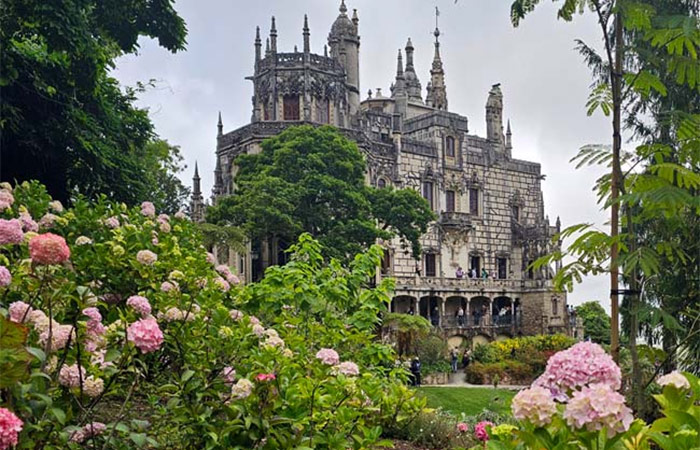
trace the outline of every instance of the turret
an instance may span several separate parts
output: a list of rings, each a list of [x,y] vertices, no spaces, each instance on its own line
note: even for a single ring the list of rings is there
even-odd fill
[[[191,209],[191,217],[193,221],[198,222],[203,221],[204,217],[204,206],[203,197],[201,191],[201,180],[198,171],[198,166],[196,161],[195,163],[195,169],[193,179],[193,186],[190,209]]]
[[[304,15],[303,38],[303,50],[305,54],[309,54],[310,52],[310,30],[308,24],[308,18],[306,14]]]
[[[341,0],[341,4],[339,9],[340,13],[338,17],[332,25],[328,38],[328,43],[332,57],[339,61],[346,71],[346,84],[348,91],[348,101],[351,114],[355,114],[359,110],[360,98],[359,61],[359,56],[360,38],[358,34],[359,19],[356,10],[352,20],[347,16],[347,8],[344,0]]]
[[[447,110],[447,97],[443,65],[441,60],[440,51],[440,44],[439,39],[440,33],[437,22],[439,14],[436,6],[436,27],[434,32],[435,40],[435,44],[434,58],[432,63],[432,67],[430,72],[431,76],[430,88],[425,102],[430,106],[439,110]]]
[[[409,101],[419,103],[423,103],[422,94],[422,89],[421,84],[415,71],[413,60],[414,48],[411,39],[409,38],[405,47],[406,55],[406,64],[405,73],[406,87]]]
[[[509,119],[507,122],[507,129],[505,137],[505,147],[506,153],[510,156],[512,152],[512,135],[510,121]]]
[[[258,25],[256,28],[256,34],[254,46],[255,48],[255,70],[257,73],[259,63],[261,59],[261,46],[262,48],[260,33],[260,28]]]
[[[223,135],[223,126],[221,113],[220,111],[218,115],[217,130],[217,137],[219,137]]]
[[[493,142],[500,151],[504,150],[504,141],[502,120],[503,104],[503,96],[500,88],[500,84],[495,84],[490,91],[486,105],[486,115],[487,137],[488,140]]]
[[[270,40],[270,51],[273,55],[277,53],[277,32],[275,18],[273,15],[271,19]]]

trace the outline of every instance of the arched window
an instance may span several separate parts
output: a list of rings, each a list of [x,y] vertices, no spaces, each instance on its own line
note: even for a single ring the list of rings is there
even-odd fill
[[[386,182],[383,178],[379,178],[377,181],[377,187],[381,189],[386,187]]]
[[[559,314],[558,307],[558,303],[559,303],[557,298],[552,298],[552,315],[554,316],[558,316]]]
[[[450,157],[454,157],[455,155],[455,140],[452,136],[448,136],[445,140],[445,150],[446,156]]]

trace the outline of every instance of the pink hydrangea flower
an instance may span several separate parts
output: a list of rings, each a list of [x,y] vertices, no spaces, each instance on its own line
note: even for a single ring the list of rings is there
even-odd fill
[[[171,226],[169,222],[160,222],[159,225],[159,230],[164,233],[170,233],[171,231]]]
[[[553,399],[549,390],[538,386],[534,386],[530,388],[519,392],[512,400],[511,407],[514,417],[519,420],[528,421],[537,426],[541,427],[550,423],[557,410],[556,404]]]
[[[83,391],[88,397],[94,398],[100,395],[104,390],[104,380],[100,378],[96,378],[91,375],[84,380],[83,385]]]
[[[242,319],[243,317],[243,313],[240,311],[235,309],[231,309],[229,312],[229,315],[232,320],[237,321]]]
[[[233,383],[235,379],[236,372],[234,368],[230,366],[225,366],[221,373],[222,378],[224,379],[227,384],[233,384]]]
[[[662,376],[658,378],[657,383],[661,386],[671,385],[679,389],[690,389],[690,384],[688,380],[684,375],[677,371],[674,371],[670,373]]]
[[[130,325],[127,330],[127,336],[129,341],[131,342],[144,353],[153,352],[159,349],[163,341],[163,335],[155,319],[150,317],[139,320]]]
[[[61,385],[66,387],[71,388],[79,387],[81,375],[84,381],[85,379],[85,369],[77,364],[73,364],[71,365],[63,365],[59,372],[58,380]]]
[[[321,360],[322,363],[328,365],[335,365],[339,364],[340,360],[338,353],[335,350],[327,348],[322,348],[315,355],[317,359]]]
[[[102,321],[102,317],[100,313],[98,308],[94,307],[89,307],[82,310],[83,315],[87,316],[88,317],[93,321],[101,322]]]
[[[22,229],[22,225],[20,221],[16,219],[4,220],[6,219],[0,219],[0,245],[11,244],[18,244],[22,243],[24,238],[24,234]]]
[[[254,324],[259,324],[261,323],[259,319],[255,316],[249,316],[249,320],[251,324],[256,325]]]
[[[10,271],[4,266],[0,266],[0,287],[5,287],[10,285],[12,280],[12,277]]]
[[[634,420],[631,410],[625,405],[623,396],[613,390],[608,384],[598,383],[583,387],[581,391],[575,391],[567,405],[564,413],[564,417],[569,425],[578,429],[585,428],[589,431],[598,431],[606,427],[609,438],[617,434],[628,430],[630,425]]]
[[[72,434],[70,438],[70,442],[77,443],[81,443],[88,439],[101,434],[106,430],[106,424],[99,422],[93,422],[86,425]]]
[[[619,368],[608,354],[597,344],[590,342],[579,342],[567,350],[561,351],[552,356],[549,360],[545,371],[533,384],[550,390],[555,399],[561,401],[566,401],[573,391],[579,390],[583,387],[591,384],[602,383],[610,386],[612,390],[619,390],[621,386],[621,373]]]
[[[489,421],[481,421],[475,425],[474,430],[475,437],[480,441],[485,442],[489,440],[489,437],[487,429],[488,426],[493,426],[493,423]]]
[[[179,220],[183,220],[187,218],[186,214],[185,214],[181,209],[174,214],[174,218]]]
[[[11,321],[18,323],[22,322],[29,318],[33,310],[28,304],[22,301],[17,301],[10,304],[9,308],[9,317]]]
[[[144,201],[141,205],[141,214],[147,217],[155,217],[156,212],[154,204],[152,202]]]
[[[22,229],[26,232],[37,232],[39,228],[39,224],[35,221],[29,213],[25,211],[21,211],[19,215],[19,219],[22,225]]]
[[[127,299],[126,304],[137,312],[143,317],[145,317],[151,314],[151,306],[147,298],[140,296],[132,296]]]
[[[33,237],[29,242],[29,251],[32,261],[38,264],[46,265],[59,264],[67,261],[70,257],[70,250],[64,238],[52,233],[45,233]]]
[[[206,261],[211,264],[215,264],[216,260],[216,259],[213,253],[209,252],[207,252],[206,257]]]
[[[170,218],[168,215],[168,214],[163,213],[158,215],[157,220],[160,223],[169,222]]]
[[[253,333],[257,335],[259,337],[263,336],[265,331],[265,328],[259,324],[254,324],[252,328]]]
[[[179,291],[179,287],[177,282],[164,281],[161,285],[160,289],[161,289],[162,292],[167,292],[165,293],[171,292],[175,292]]]
[[[223,278],[219,276],[214,279],[214,285],[220,290],[224,292],[227,292],[230,288],[230,284]]]
[[[1,190],[0,191],[0,211],[3,211],[11,206],[14,202],[14,197],[11,192],[3,189]]]
[[[149,250],[141,250],[137,252],[136,258],[139,263],[146,265],[153,265],[157,261],[158,257],[155,253]]]
[[[276,379],[276,375],[273,373],[260,373],[254,378],[258,381],[261,382],[265,382],[269,381],[274,380]]]
[[[119,227],[120,225],[120,221],[115,215],[104,220],[104,223],[107,227],[111,229],[115,229]]]
[[[69,341],[76,336],[72,325],[63,325],[53,322],[50,331],[48,325],[39,335],[39,341],[43,347],[47,344],[49,337],[49,330],[51,333],[51,342],[48,348],[53,351],[65,348]]]
[[[5,450],[15,446],[18,444],[18,437],[23,427],[23,421],[18,418],[13,412],[5,408],[0,407],[0,450]]]
[[[466,423],[462,422],[459,422],[456,427],[459,432],[462,433],[466,433],[469,431],[469,427]]]
[[[270,348],[284,348],[285,346],[285,342],[280,337],[275,335],[276,336],[268,336],[265,341],[264,340],[263,346]]]
[[[342,374],[346,376],[355,376],[359,375],[359,369],[358,365],[353,362],[349,361],[344,361],[336,366],[335,369],[337,373]]]
[[[54,200],[49,203],[49,208],[54,211],[54,212],[59,213],[63,212],[64,208],[62,204],[59,200]]]

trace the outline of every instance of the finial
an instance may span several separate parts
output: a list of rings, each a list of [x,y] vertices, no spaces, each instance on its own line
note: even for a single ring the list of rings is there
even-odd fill
[[[198,164],[196,160],[195,162],[194,179],[197,179],[201,177],[199,177],[198,168]]]
[[[382,95],[381,88],[376,88],[376,98],[378,98],[382,97]]]
[[[326,44],[324,44],[324,57],[328,57],[328,49]]]
[[[358,16],[357,9],[353,9],[353,13],[352,22],[353,22],[355,26],[357,26],[359,22],[359,18]]]
[[[310,53],[310,30],[308,24],[308,18],[306,14],[304,16],[303,37],[303,49],[304,53]]]
[[[298,52],[298,48],[297,45],[294,45],[294,53],[297,53]]]
[[[304,17],[304,31],[309,31],[308,20],[307,14],[305,14]]]
[[[270,33],[278,31],[276,29],[276,21],[274,16],[272,16],[271,19],[271,29],[269,30],[272,32]]]
[[[341,4],[339,10],[341,14],[346,14],[347,10],[347,8],[345,4],[345,0],[341,0]]]
[[[397,77],[402,76],[403,76],[403,61],[401,49],[398,50],[397,63]]]
[[[410,37],[409,37],[407,41],[406,47],[406,50],[410,49],[412,50],[414,48]]]
[[[221,135],[223,134],[223,126],[221,113],[219,110],[218,117],[218,122],[217,124],[218,134]]]
[[[270,39],[268,38],[266,38],[266,55],[270,53]]]
[[[368,99],[371,99],[372,97],[372,90],[370,89],[369,88],[367,93],[368,95]]]
[[[511,135],[512,134],[511,132],[511,128],[510,121],[508,118],[507,123],[507,135]]]
[[[440,12],[437,6],[435,8],[435,17],[436,25],[434,33],[433,33],[436,39],[436,44],[438,41],[438,39],[440,35],[439,26],[439,20]]]
[[[260,27],[258,26],[256,26],[256,37],[255,39],[256,43],[260,43],[261,42],[260,33]]]

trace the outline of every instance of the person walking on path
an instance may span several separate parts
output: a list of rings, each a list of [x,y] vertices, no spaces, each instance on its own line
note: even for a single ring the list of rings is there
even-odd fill
[[[462,356],[462,362],[463,368],[467,368],[470,362],[471,356],[471,352],[467,347],[464,352]]]
[[[421,387],[421,364],[419,358],[415,357],[411,364],[410,370],[412,375],[413,386]]]
[[[458,358],[457,349],[453,348],[451,352],[451,364],[452,372],[455,373],[457,372],[457,366]]]

